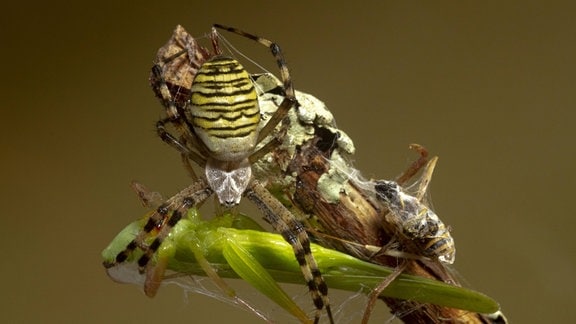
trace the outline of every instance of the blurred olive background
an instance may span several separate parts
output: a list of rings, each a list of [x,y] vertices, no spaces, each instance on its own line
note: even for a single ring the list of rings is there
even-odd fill
[[[137,287],[112,283],[101,266],[100,252],[123,226],[145,213],[127,184],[134,178],[169,196],[189,183],[176,153],[155,137],[154,122],[163,114],[147,83],[148,74],[157,49],[166,42],[176,24],[183,24],[192,35],[203,36],[214,22],[232,25],[277,41],[285,51],[296,87],[325,101],[341,127],[354,139],[357,149],[355,164],[367,177],[392,178],[401,172],[416,155],[407,149],[409,143],[421,143],[440,158],[431,187],[434,206],[441,218],[452,227],[458,250],[455,267],[472,287],[497,299],[510,320],[517,323],[568,322],[576,318],[571,311],[576,297],[574,190],[576,186],[574,136],[576,29],[573,7],[556,2],[502,1],[341,2],[275,1],[186,1],[13,2],[4,6],[0,23],[2,75],[1,84],[1,199],[2,211],[0,312],[4,323],[94,323],[221,322],[248,323],[257,321],[252,315],[196,293],[185,298],[179,288],[163,288],[155,299],[148,299]],[[277,73],[269,51],[233,35],[225,35],[245,53]],[[303,285],[295,290],[305,296]]]

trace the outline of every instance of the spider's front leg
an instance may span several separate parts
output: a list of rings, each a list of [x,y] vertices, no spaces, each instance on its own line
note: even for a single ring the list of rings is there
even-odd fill
[[[123,251],[119,252],[113,262],[104,263],[105,268],[111,268],[126,261],[134,252],[138,248],[142,250],[143,254],[137,261],[140,273],[147,272],[147,278],[145,287],[145,291],[148,296],[154,296],[158,287],[158,282],[161,280],[165,267],[159,266],[152,270],[150,265],[150,261],[172,229],[180,220],[188,210],[200,204],[211,195],[213,191],[204,180],[199,180],[163,203],[155,211],[149,218],[141,231],[136,236],[126,247]],[[145,243],[146,239],[150,237],[152,231],[159,231],[150,244]]]
[[[279,201],[257,180],[253,180],[244,194],[255,203],[265,216],[265,218],[274,228],[293,248],[295,256],[300,267],[316,308],[315,323],[318,323],[320,318],[322,309],[325,307],[331,324],[333,322],[333,318],[328,297],[328,288],[323,278],[316,262],[312,254],[310,246],[310,240],[304,227],[284,205]]]
[[[170,118],[165,118],[160,120],[156,124],[157,135],[161,138],[160,139],[180,152],[182,163],[190,176],[195,182],[199,179],[191,164],[191,160],[200,166],[206,165],[207,160],[203,156],[192,150],[188,147],[201,147],[197,142],[195,138],[182,134],[179,139],[174,136],[166,129],[166,125],[176,123]]]

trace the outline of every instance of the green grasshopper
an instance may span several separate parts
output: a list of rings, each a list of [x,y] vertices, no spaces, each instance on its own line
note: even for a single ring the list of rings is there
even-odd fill
[[[238,297],[222,278],[241,278],[251,285],[301,322],[310,322],[308,316],[277,283],[301,284],[303,280],[298,264],[294,259],[291,247],[280,235],[266,232],[251,218],[243,215],[224,214],[207,221],[201,219],[196,209],[190,209],[185,218],[176,225],[153,258],[153,275],[139,275],[136,264],[140,252],[134,253],[127,262],[106,270],[114,281],[142,283],[150,289],[157,290],[161,282],[169,283],[176,278],[187,276],[209,276],[222,291],[225,297],[253,312],[259,317],[269,321],[264,315]],[[383,291],[381,296],[434,304],[482,313],[491,313],[498,310],[498,304],[490,298],[480,293],[467,289],[420,277],[402,274]],[[354,293],[363,290],[368,293],[395,270],[394,269],[369,263],[340,252],[312,244],[312,251],[317,258],[319,267],[331,288],[350,291]],[[143,227],[149,214],[139,220],[132,222],[117,235],[102,253],[104,262],[110,262]],[[148,240],[153,240],[153,232]]]

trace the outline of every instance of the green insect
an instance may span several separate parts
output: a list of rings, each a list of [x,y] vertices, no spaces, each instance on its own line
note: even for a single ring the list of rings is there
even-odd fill
[[[266,232],[249,217],[227,213],[208,221],[202,220],[196,209],[190,209],[182,220],[178,222],[157,250],[150,262],[154,265],[154,271],[146,273],[144,277],[138,272],[137,261],[143,252],[133,253],[124,263],[108,268],[107,272],[116,282],[144,282],[145,290],[156,292],[162,282],[189,275],[207,276],[216,283],[224,297],[252,312],[263,320],[271,320],[238,296],[222,278],[241,278],[251,285],[301,322],[311,322],[306,314],[278,284],[278,282],[301,284],[301,270],[293,258],[293,249],[280,235]],[[483,294],[437,281],[409,275],[401,275],[382,292],[381,296],[429,303],[483,313],[492,313],[498,310],[498,303]],[[362,290],[368,293],[395,270],[369,263],[340,252],[312,244],[311,249],[327,282],[332,288],[346,290],[355,293]],[[101,254],[105,263],[111,263],[120,251],[141,232],[153,212],[130,224],[122,230]],[[156,234],[153,230],[143,241],[152,242]]]

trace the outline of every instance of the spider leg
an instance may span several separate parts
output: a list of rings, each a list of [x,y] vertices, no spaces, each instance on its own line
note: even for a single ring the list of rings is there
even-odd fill
[[[153,214],[148,219],[142,230],[136,236],[126,247],[123,251],[119,252],[114,262],[103,264],[107,269],[123,262],[138,248],[142,249],[144,253],[138,260],[138,265],[141,272],[144,272],[152,256],[158,249],[165,238],[186,212],[187,210],[196,206],[208,198],[213,192],[204,180],[200,180],[180,192],[159,206]],[[145,240],[154,229],[160,230],[150,245],[146,245]]]
[[[255,179],[244,194],[255,203],[258,208],[262,211],[266,219],[274,228],[291,245],[313,299],[314,304],[316,308],[315,323],[319,321],[322,309],[325,307],[331,324],[334,322],[328,297],[328,288],[323,278],[311,251],[309,238],[303,225],[297,220],[294,217],[287,208],[283,205],[261,184]]]
[[[192,180],[194,182],[198,181],[199,179],[191,163],[191,161],[198,163],[205,163],[205,159],[202,157],[198,157],[199,162],[190,156],[196,153],[192,151],[187,149],[180,153],[181,161]],[[180,146],[188,148],[188,142],[183,134],[178,141]]]
[[[140,271],[144,271],[153,254],[157,251],[163,241],[172,229],[189,209],[194,207],[206,200],[213,192],[205,181],[201,180],[183,190],[179,193],[160,206],[144,227],[144,232],[151,230],[151,226],[162,226],[156,237],[144,252],[145,252],[138,260]],[[166,220],[160,225],[156,220],[152,220],[157,214],[161,219]],[[174,210],[170,216],[169,212],[174,206],[178,206]]]
[[[259,160],[263,157],[268,153],[278,146],[281,142],[278,138],[274,137],[270,141],[250,155],[249,160],[250,164],[252,164]]]
[[[196,152],[189,149],[187,143],[188,141],[185,136],[183,142],[178,139],[167,130],[165,125],[170,123],[175,125],[175,123],[170,117],[159,120],[156,124],[156,128],[158,136],[166,143],[174,148],[180,152],[180,153],[198,164],[198,165],[203,166],[206,164],[206,159]]]
[[[190,162],[190,157],[189,159],[188,155],[181,153],[181,159],[182,163],[190,176],[193,180],[193,181],[197,181],[199,179]]]

